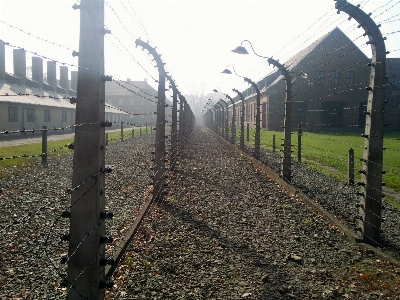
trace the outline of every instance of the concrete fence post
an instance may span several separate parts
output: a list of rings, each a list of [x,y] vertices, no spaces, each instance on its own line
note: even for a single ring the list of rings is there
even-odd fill
[[[302,127],[301,123],[299,124],[298,125],[298,154],[297,152],[298,156],[298,162],[302,163],[301,162],[302,158]]]
[[[273,135],[272,146],[273,152],[276,152],[276,135],[275,134]]]
[[[48,166],[47,155],[48,157],[47,138],[47,132],[48,134],[47,126],[43,126],[42,129],[42,164],[45,168],[46,167]]]
[[[153,171],[154,169],[153,178],[153,201],[162,201],[164,197],[165,167],[166,143],[165,126],[166,122],[165,115],[165,87],[166,73],[164,67],[164,63],[156,50],[147,43],[139,39],[136,40],[136,45],[146,49],[153,58],[157,65],[159,75],[158,82],[157,114],[156,123],[155,157],[154,158]]]
[[[363,136],[364,138],[363,169],[359,171],[361,175],[361,180],[358,184],[362,187],[363,191],[360,194],[359,215],[356,221],[357,225],[357,234],[363,241],[369,244],[380,246],[381,242],[382,202],[382,187],[383,143],[385,103],[386,75],[386,52],[385,39],[382,35],[379,28],[371,18],[371,14],[367,14],[358,7],[353,5],[344,0],[337,0],[335,6],[338,10],[338,12],[343,11],[356,21],[364,30],[369,39],[367,43],[371,46],[372,58],[370,65],[370,80],[369,85],[366,89],[368,92],[365,129]]]
[[[354,151],[351,147],[348,151],[348,184],[350,185],[354,185],[355,180],[354,175]]]

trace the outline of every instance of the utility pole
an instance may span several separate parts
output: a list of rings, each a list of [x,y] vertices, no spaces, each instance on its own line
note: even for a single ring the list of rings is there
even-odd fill
[[[104,197],[105,191],[105,131],[105,91],[104,60],[104,0],[81,0],[80,5],[73,6],[80,9],[80,22],[79,63],[79,72],[77,88],[76,123],[83,126],[76,126],[74,148],[72,186],[77,188],[72,188],[70,212],[64,213],[70,216],[69,246],[68,257],[63,259],[68,265],[68,273],[66,282],[68,290],[67,299],[72,300],[84,299],[93,300],[104,299],[104,287],[110,287],[110,283],[105,282],[105,273],[104,262],[105,248],[102,238],[105,234],[105,224],[101,217],[104,213],[105,207]]]
[[[363,136],[365,138],[363,160],[363,169],[359,171],[362,178],[359,184],[364,190],[360,193],[359,214],[357,221],[357,233],[361,240],[370,244],[379,246],[381,242],[381,232],[382,188],[383,143],[384,125],[384,112],[386,77],[386,49],[384,39],[379,28],[371,18],[370,15],[363,12],[360,8],[349,3],[345,0],[338,0],[335,6],[338,10],[338,14],[342,10],[350,16],[349,20],[353,17],[364,30],[369,39],[367,43],[371,45],[372,55],[369,87],[367,87],[368,95],[365,130]]]

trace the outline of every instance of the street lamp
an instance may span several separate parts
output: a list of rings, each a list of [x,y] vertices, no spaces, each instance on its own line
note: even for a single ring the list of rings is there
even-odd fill
[[[292,84],[291,77],[288,70],[281,64],[276,60],[272,58],[259,55],[254,50],[253,46],[249,40],[243,40],[241,45],[231,51],[238,54],[249,54],[247,50],[242,46],[245,41],[249,43],[254,54],[262,58],[266,58],[269,64],[271,64],[278,68],[282,73],[285,78],[286,82],[286,96],[285,103],[284,126],[284,143],[282,169],[281,175],[286,182],[291,183],[291,125],[292,103]],[[296,73],[297,76],[307,77],[307,74],[303,72]]]
[[[212,90],[217,93],[220,93],[224,95],[231,101],[232,107],[232,114],[231,131],[231,143],[234,144],[235,144],[236,129],[235,128],[236,110],[235,103],[232,97],[231,97],[227,94],[221,92],[216,89]],[[227,115],[228,117],[228,112]]]
[[[222,72],[222,73],[227,74],[233,74],[228,67],[231,66],[233,70],[235,75],[244,79],[244,81],[250,84],[256,91],[256,110],[255,117],[256,121],[255,136],[254,153],[254,157],[258,159],[260,156],[260,91],[257,84],[249,79],[249,78],[238,75],[232,65],[228,65]]]

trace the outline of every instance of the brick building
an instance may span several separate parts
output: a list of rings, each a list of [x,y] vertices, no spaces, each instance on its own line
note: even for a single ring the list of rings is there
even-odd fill
[[[314,131],[327,130],[337,130],[356,131],[364,128],[365,120],[365,113],[368,93],[365,88],[369,85],[370,69],[368,65],[371,60],[338,28],[336,28],[299,52],[284,63],[292,76],[292,92],[293,96],[292,107],[292,127],[295,128],[301,122],[306,130]],[[285,89],[286,83],[280,71],[276,69],[257,83],[261,93],[261,127],[273,130],[282,130],[284,109],[284,104],[286,96]],[[386,110],[392,112],[385,116],[386,123],[390,123],[393,129],[399,128],[399,84],[389,77],[387,89],[387,95],[388,101]],[[256,98],[255,92],[250,88],[244,91],[246,115],[245,120],[251,127],[255,127],[255,116]],[[387,71],[399,75],[398,59],[387,59]],[[295,75],[301,72],[307,74],[307,78]]]

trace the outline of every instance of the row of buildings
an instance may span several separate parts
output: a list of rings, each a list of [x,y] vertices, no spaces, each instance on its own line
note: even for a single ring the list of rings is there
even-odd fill
[[[57,69],[57,63],[53,61],[44,61],[39,57],[32,57],[31,76],[27,76],[26,52],[22,49],[13,49],[13,74],[6,72],[5,65],[6,60],[5,51],[6,44],[0,40],[0,131],[11,131],[41,129],[44,125],[48,128],[72,128],[75,123],[76,104],[70,98],[76,98],[78,71],[69,71],[68,67],[64,65],[59,66],[59,73]],[[145,81],[128,81],[114,81],[106,82],[105,90],[106,94],[105,108],[106,120],[114,122],[123,122],[140,126],[146,124],[156,124],[156,111],[157,91]],[[170,119],[170,107],[167,107],[166,118]],[[44,66],[48,68],[44,73]]]
[[[368,93],[366,89],[369,85],[370,69],[368,65],[371,61],[339,28],[336,28],[296,54],[283,64],[291,73],[293,85],[292,90],[292,127],[296,128],[300,122],[304,128],[310,131],[338,130],[355,131],[363,129],[365,124],[365,115]],[[286,94],[285,89],[286,83],[280,71],[276,69],[257,83],[261,93],[261,108],[260,127],[272,130],[282,130],[283,123],[284,105]],[[400,58],[387,58],[387,75],[385,115],[385,122],[388,129],[400,129]],[[243,92],[245,99],[245,123],[251,127],[255,127],[256,93],[251,86]],[[236,105],[237,124],[239,124],[241,105]],[[307,78],[295,75],[300,73],[307,73]],[[234,100],[239,101],[238,96]],[[229,112],[232,113],[232,105]]]

